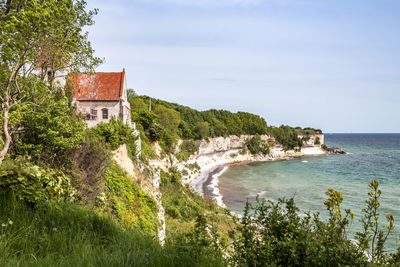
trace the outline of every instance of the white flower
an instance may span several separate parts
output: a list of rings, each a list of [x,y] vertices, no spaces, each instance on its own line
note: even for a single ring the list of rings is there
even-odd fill
[[[8,225],[4,223],[3,222],[2,227],[6,227]]]
[[[56,227],[52,227],[54,228],[51,230],[56,231],[57,231],[57,228]]]
[[[11,225],[13,224],[13,221],[11,220],[10,219],[8,223]]]

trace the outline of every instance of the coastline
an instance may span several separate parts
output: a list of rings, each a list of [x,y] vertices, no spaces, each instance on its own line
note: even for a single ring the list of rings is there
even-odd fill
[[[296,158],[301,158],[319,156],[326,155],[328,154],[319,147],[312,147],[304,149],[306,151],[298,152],[288,151],[284,153],[277,153],[277,151],[273,151],[272,156],[270,155],[263,156],[259,155],[252,155],[252,157],[243,160],[239,160],[231,162],[223,162],[220,164],[207,169],[201,171],[199,175],[189,182],[191,188],[203,196],[209,196],[213,198],[219,206],[223,208],[227,208],[223,200],[223,197],[219,190],[219,178],[230,166],[241,165],[246,165],[251,163],[260,162],[277,161],[284,160],[288,160]]]

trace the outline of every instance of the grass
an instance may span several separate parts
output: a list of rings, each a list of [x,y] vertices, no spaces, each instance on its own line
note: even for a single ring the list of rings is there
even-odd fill
[[[0,246],[0,266],[215,266],[215,261],[205,255],[197,258],[195,263],[190,255],[183,253],[179,246],[167,244],[164,248],[148,235],[128,228],[124,228],[111,218],[102,216],[87,208],[73,203],[51,202],[43,202],[32,206],[17,201],[13,196],[8,193],[0,192],[0,225],[1,229]]]
[[[178,183],[168,183],[161,186],[161,191],[163,195],[163,204],[166,213],[167,229],[167,236],[172,238],[177,235],[188,232],[192,229],[198,214],[203,214],[206,218],[208,223],[218,228],[218,232],[223,240],[229,243],[229,237],[228,233],[232,228],[234,223],[231,217],[226,214],[226,210],[220,207],[210,198],[201,196]]]

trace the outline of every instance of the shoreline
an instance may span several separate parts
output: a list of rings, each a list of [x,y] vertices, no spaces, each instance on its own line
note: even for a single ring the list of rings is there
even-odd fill
[[[203,196],[208,196],[212,198],[220,207],[228,209],[223,200],[223,196],[219,190],[219,178],[230,166],[234,166],[247,165],[253,163],[281,161],[295,159],[328,155],[327,153],[322,154],[306,154],[280,157],[274,158],[276,157],[265,156],[262,158],[257,157],[253,159],[249,160],[240,161],[223,163],[212,168],[204,171],[199,174],[196,178],[191,181],[191,187]]]

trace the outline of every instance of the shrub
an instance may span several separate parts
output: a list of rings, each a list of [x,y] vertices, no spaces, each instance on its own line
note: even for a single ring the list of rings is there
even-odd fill
[[[252,154],[258,154],[262,153],[262,154],[266,155],[270,153],[269,147],[267,142],[263,142],[258,134],[256,134],[256,135],[246,142],[246,145],[249,150],[251,153]]]
[[[14,193],[18,199],[31,203],[36,203],[40,200],[47,199],[45,200],[51,199],[73,201],[76,195],[76,192],[70,184],[70,179],[65,174],[58,170],[40,167],[19,156],[18,158],[12,161],[6,161],[1,165],[0,174],[0,188],[6,191],[10,191]]]
[[[320,142],[320,138],[318,135],[315,139],[315,140],[314,144],[317,145],[322,144]]]
[[[129,155],[131,159],[136,159],[136,143],[137,137],[132,134],[132,128],[119,119],[115,119],[113,116],[108,123],[100,122],[96,127],[92,129],[95,133],[104,138],[105,142],[110,144],[112,150],[118,149],[119,145],[126,144]]]
[[[153,198],[142,191],[136,183],[132,181],[128,174],[112,163],[106,172],[105,179],[107,190],[106,194],[113,214],[118,218],[122,225],[127,227],[139,229],[145,232],[155,235],[157,232],[158,223],[157,216],[157,207]]]
[[[91,131],[86,132],[85,140],[81,145],[79,149],[77,149],[72,153],[71,158],[72,162],[71,177],[72,177],[71,181],[74,187],[80,192],[80,196],[84,203],[91,203],[98,194],[103,190],[102,186],[104,185],[102,182],[106,170],[110,164],[112,159],[112,155],[110,149],[110,145],[104,142],[104,138]]]
[[[162,137],[164,133],[164,131],[162,127],[160,125],[156,124],[152,124],[149,128],[149,135],[151,139],[151,140],[156,141],[160,140]]]
[[[325,194],[329,197],[324,203],[330,215],[328,222],[321,221],[318,214],[310,214],[300,215],[293,199],[280,199],[276,202],[257,199],[255,206],[247,202],[244,213],[236,230],[230,233],[233,240],[234,251],[231,266],[361,266],[381,266],[387,264],[399,265],[400,248],[396,253],[389,255],[384,252],[384,243],[394,227],[394,217],[389,214],[385,216],[388,222],[387,227],[379,229],[379,216],[378,209],[380,205],[379,199],[382,192],[378,189],[379,184],[376,180],[369,183],[370,191],[368,195],[367,206],[363,211],[363,215],[361,219],[362,231],[356,234],[355,242],[347,238],[348,228],[351,224],[354,216],[353,212],[347,209],[342,212],[341,205],[343,198],[341,193],[330,188]]]
[[[180,146],[180,150],[185,152],[189,152],[193,153],[196,152],[196,145],[194,141],[192,140],[183,140],[181,145]]]

